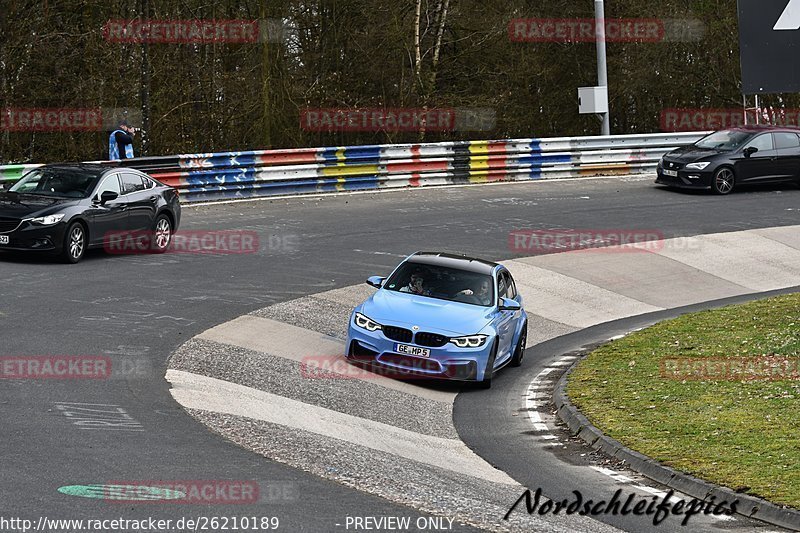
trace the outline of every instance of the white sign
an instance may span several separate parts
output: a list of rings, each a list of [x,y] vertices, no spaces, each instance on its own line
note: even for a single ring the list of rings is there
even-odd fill
[[[800,0],[789,0],[789,2],[773,29],[777,31],[782,30],[796,30],[800,29]]]

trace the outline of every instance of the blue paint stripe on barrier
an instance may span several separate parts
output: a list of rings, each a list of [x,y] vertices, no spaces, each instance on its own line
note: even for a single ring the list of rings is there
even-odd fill
[[[513,159],[520,164],[546,164],[573,163],[573,158],[569,155],[544,155],[536,154],[538,155],[525,156]]]
[[[254,186],[228,185],[216,186],[212,185],[188,191],[182,194],[182,199],[190,201],[204,201],[214,198],[252,197],[300,194],[363,190],[371,190],[379,188],[380,177],[376,176],[366,176],[348,180],[344,184],[335,179],[277,181],[273,182],[260,182]],[[194,199],[193,196],[201,196]]]
[[[379,160],[382,153],[381,147],[377,145],[364,145],[366,146],[348,147],[344,151],[346,159],[363,160]]]

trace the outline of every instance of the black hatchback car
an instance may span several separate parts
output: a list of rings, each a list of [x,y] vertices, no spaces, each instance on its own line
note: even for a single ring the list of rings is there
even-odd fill
[[[658,164],[656,183],[672,187],[692,189],[710,189],[717,194],[730,194],[737,185],[776,182],[794,182],[800,184],[800,129],[768,126],[744,126],[737,128],[717,131],[701,139],[692,145],[679,148],[666,154]]]
[[[12,186],[0,192],[0,250],[43,251],[58,254],[68,263],[75,263],[81,260],[87,249],[106,245],[110,239],[121,234],[135,234],[148,235],[149,250],[156,252],[166,251],[179,224],[181,212],[178,193],[174,188],[165,185],[138,170],[80,163],[47,165],[31,170]]]

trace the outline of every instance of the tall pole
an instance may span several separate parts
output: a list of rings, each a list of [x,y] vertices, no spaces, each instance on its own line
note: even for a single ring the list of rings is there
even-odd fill
[[[272,110],[270,104],[270,68],[269,27],[267,20],[267,0],[261,0],[260,5],[260,36],[262,40],[262,92],[261,96],[262,114],[262,119],[261,144],[263,148],[267,148],[271,147],[271,120]]]
[[[606,52],[605,18],[604,11],[604,0],[595,0],[595,17],[597,58],[598,78],[598,86],[606,87],[606,91],[608,86]],[[610,135],[610,112],[602,113],[602,135],[606,136]]]
[[[147,42],[143,42],[141,46],[140,87],[141,123],[140,125],[141,129],[140,133],[142,137],[141,144],[141,156],[147,156],[149,152],[150,136],[150,98],[151,86],[149,52]],[[146,21],[150,18],[149,0],[141,0],[141,18]]]

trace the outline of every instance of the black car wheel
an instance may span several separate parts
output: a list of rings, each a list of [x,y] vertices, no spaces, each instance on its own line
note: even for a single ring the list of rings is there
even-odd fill
[[[163,253],[168,249],[172,239],[173,229],[171,221],[166,215],[162,214],[157,218],[154,231],[153,232],[151,250],[156,253]]]
[[[478,382],[480,388],[485,389],[491,389],[492,380],[494,373],[494,365],[496,357],[498,346],[497,338],[495,338],[490,356],[487,363],[483,378],[480,382]]]
[[[712,182],[712,189],[715,194],[726,195],[732,192],[735,186],[735,176],[733,170],[728,167],[721,167],[714,175]]]
[[[521,366],[524,356],[525,348],[527,337],[527,323],[523,325],[521,335],[510,364],[514,367],[518,367]]]
[[[65,233],[63,250],[60,257],[67,263],[73,264],[79,262],[84,256],[86,249],[87,238],[85,229],[83,225],[77,222],[72,222]]]

